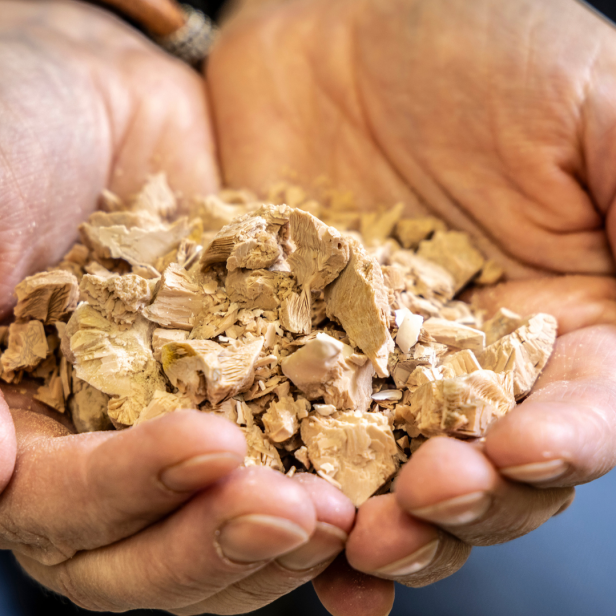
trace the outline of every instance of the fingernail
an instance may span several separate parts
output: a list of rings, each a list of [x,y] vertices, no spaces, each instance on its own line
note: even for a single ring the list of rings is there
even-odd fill
[[[226,523],[218,533],[218,544],[224,556],[230,560],[242,563],[250,563],[274,559],[295,549],[309,540],[310,536],[303,528],[284,518],[266,515],[251,514],[239,517]]]
[[[378,569],[374,573],[377,575],[397,578],[407,576],[418,572],[424,569],[431,563],[435,556],[438,548],[439,540],[436,539],[416,551],[410,555]]]
[[[499,472],[505,476],[516,481],[527,483],[538,483],[556,479],[565,473],[569,467],[568,463],[561,459],[546,461],[548,462],[535,463],[499,469]]]
[[[244,460],[236,454],[229,452],[214,453],[199,455],[164,470],[159,477],[165,487],[173,491],[182,492],[193,491],[204,487],[216,481],[242,464]]]
[[[287,569],[294,571],[300,571],[307,570],[322,564],[332,559],[343,550],[348,536],[345,532],[333,525],[322,522],[317,522],[315,531],[306,544],[291,552],[283,556],[277,560],[278,564]]]
[[[490,506],[492,501],[491,496],[485,492],[479,491],[437,503],[438,504],[408,511],[411,515],[439,524],[451,526],[456,526],[470,524],[481,518],[486,513]]]

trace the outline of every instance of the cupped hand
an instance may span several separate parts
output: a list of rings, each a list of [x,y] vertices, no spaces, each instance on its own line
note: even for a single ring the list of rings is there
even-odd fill
[[[207,74],[224,180],[233,185],[262,190],[286,172],[308,187],[324,175],[338,188],[352,190],[359,207],[404,201],[410,214],[432,213],[471,233],[485,253],[504,264],[510,281],[475,298],[489,313],[504,305],[523,314],[550,312],[558,318],[560,335],[554,356],[532,395],[490,430],[482,447],[444,437],[426,442],[409,461],[396,482],[396,493],[371,499],[361,507],[346,550],[349,563],[361,571],[417,587],[450,574],[463,564],[472,546],[503,542],[529,532],[566,507],[573,499],[573,486],[597,478],[616,463],[616,416],[612,407],[615,395],[616,285],[614,278],[616,123],[616,32],[580,4],[564,0],[467,1],[463,0],[296,0],[251,11],[230,20],[210,60]],[[345,607],[343,583],[327,584],[327,571],[316,583],[324,602],[336,616],[361,613]]]
[[[68,421],[33,400],[31,386],[24,381],[17,386],[2,385],[0,397],[0,489],[11,479],[0,499],[0,549],[12,549],[24,569],[43,584],[88,609],[122,611],[133,608],[162,608],[181,615],[204,613],[236,614],[254,610],[318,575],[343,547],[356,515],[351,502],[319,477],[290,478],[266,468],[241,468],[246,443],[238,427],[214,415],[192,411],[179,412],[128,430],[74,435]],[[107,186],[125,198],[138,190],[148,173],[166,170],[171,186],[189,196],[215,191],[218,182],[203,79],[107,13],[75,2],[3,2],[0,26],[0,114],[7,120],[0,123],[0,319],[9,312],[13,286],[26,275],[57,262],[74,241],[77,224],[96,208],[99,192]]]
[[[353,504],[334,488],[318,477],[306,476],[291,479],[267,468],[240,468],[246,448],[242,432],[228,420],[197,411],[181,411],[126,430],[75,435],[57,421],[37,412],[36,402],[13,387],[5,387],[5,396],[14,418],[18,438],[17,467],[11,482],[0,499],[0,549],[12,549],[24,569],[41,583],[86,609],[120,611],[136,608],[160,608],[179,615],[208,613],[235,614],[254,610],[313,578],[341,551],[355,516]]]
[[[0,26],[0,213],[0,320],[7,315],[12,303],[12,288],[26,276],[58,262],[77,238],[77,227],[97,206],[102,189],[109,188],[125,198],[139,191],[149,173],[166,171],[172,189],[182,191],[187,198],[217,190],[218,176],[204,83],[196,72],[167,55],[129,26],[105,12],[78,2],[2,0]]]

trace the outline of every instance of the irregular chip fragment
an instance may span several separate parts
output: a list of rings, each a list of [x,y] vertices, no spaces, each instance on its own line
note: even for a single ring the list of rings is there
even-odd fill
[[[424,320],[422,316],[414,314],[407,308],[404,307],[395,311],[395,320],[398,331],[395,340],[400,349],[404,353],[408,353],[411,347],[417,343],[422,325]]]
[[[424,326],[425,331],[437,342],[443,344],[459,349],[470,349],[476,353],[483,351],[485,344],[485,332],[464,325],[460,323],[449,321],[445,319],[432,318],[425,321]]]
[[[348,241],[335,229],[326,225],[310,214],[300,210],[294,210],[289,217],[291,237],[297,248],[290,254],[287,261],[300,286],[307,287],[312,290],[321,290],[327,285],[334,281],[349,261],[349,250]]]
[[[177,201],[175,196],[168,184],[166,174],[162,173],[158,173],[148,177],[146,183],[131,204],[131,209],[135,211],[145,211],[155,216],[159,216],[163,218],[169,217],[175,213],[177,209]]]
[[[189,397],[179,394],[171,393],[164,391],[155,391],[148,405],[140,414],[135,423],[135,425],[178,410],[194,408],[194,405]]]
[[[15,318],[24,320],[35,319],[48,324],[54,323],[76,308],[79,297],[79,284],[77,278],[68,271],[57,270],[35,274],[25,279],[15,287],[15,292],[18,302],[14,309]]]
[[[373,368],[364,355],[354,353],[353,348],[324,333],[318,333],[315,338],[287,357],[281,363],[282,371],[310,401],[323,397],[325,404],[330,404],[339,409],[367,410],[371,403]]]
[[[405,249],[416,249],[422,240],[429,238],[435,231],[445,231],[447,226],[439,219],[432,217],[422,217],[424,218],[404,219],[399,221],[396,226],[395,231],[395,235]]]
[[[19,371],[31,371],[43,360],[47,357],[49,349],[43,325],[40,321],[33,320],[25,323],[12,323],[9,327],[7,350],[2,354],[0,361],[2,372],[2,379],[9,383],[15,380]]]
[[[279,307],[285,297],[294,292],[296,285],[292,275],[287,272],[276,272],[260,269],[253,270],[235,270],[227,274],[225,286],[230,300],[244,306],[266,310],[273,310]]]
[[[172,263],[164,271],[157,290],[155,299],[151,305],[144,309],[143,313],[146,318],[164,327],[191,330],[194,326],[198,315],[206,301],[206,295],[202,287],[193,280],[188,272],[178,264]]]
[[[62,380],[57,369],[56,369],[44,385],[40,386],[34,396],[34,399],[42,402],[60,413],[65,413],[65,398]]]
[[[117,323],[132,323],[139,312],[149,304],[152,298],[152,290],[151,283],[147,280],[134,274],[121,275],[114,275],[105,277],[87,274],[82,277],[80,284],[81,299],[87,302],[107,318]]]
[[[427,299],[436,298],[441,301],[448,301],[454,297],[456,290],[456,284],[453,275],[443,267],[408,250],[399,250],[392,255],[390,260],[392,264],[396,264],[404,268],[404,274],[407,279],[407,289]]]
[[[397,468],[397,449],[392,430],[385,416],[377,413],[364,413],[359,411],[337,412],[329,417],[313,415],[301,422],[301,437],[307,448],[310,461],[318,474],[339,484],[341,490],[357,506],[361,505],[393,475]]]
[[[461,289],[483,268],[485,260],[481,254],[471,243],[470,238],[467,234],[457,231],[437,231],[432,238],[421,242],[419,246],[418,255],[440,265],[454,276],[457,292]]]
[[[299,421],[307,416],[310,409],[310,404],[304,397],[298,397],[296,401],[292,396],[285,396],[276,401],[272,401],[267,411],[262,417],[265,433],[273,442],[278,443],[285,441],[292,437],[299,429]]]
[[[154,391],[166,389],[159,366],[153,357],[151,346],[151,337],[154,326],[139,314],[131,327],[121,326],[109,320],[87,304],[81,304],[73,314],[66,329],[70,353],[74,360],[76,376],[111,397],[109,401],[108,412],[110,419],[122,425],[132,425],[150,401]]]
[[[197,216],[202,220],[204,227],[207,231],[218,231],[239,217],[249,213],[259,208],[261,204],[256,200],[256,196],[250,195],[240,201],[229,201],[225,199],[223,193],[218,195],[209,195],[205,197],[196,197],[191,211],[192,215]]]
[[[465,349],[458,352],[445,356],[441,364],[442,373],[444,378],[453,378],[474,372],[482,369],[474,353],[469,349]]]
[[[170,329],[158,328],[153,331],[152,338],[152,343],[153,355],[156,361],[161,362],[161,350],[164,345],[171,342],[183,342],[187,340],[189,335],[187,331],[179,329]]]
[[[365,245],[370,247],[382,245],[392,233],[399,222],[405,208],[403,203],[399,203],[381,212],[370,212],[362,214],[360,221],[360,231]]]
[[[203,267],[216,263],[226,263],[229,272],[238,268],[253,269],[269,268],[284,255],[284,241],[288,232],[288,216],[291,210],[285,206],[263,206],[255,212],[245,215],[235,220],[220,230],[204,253],[201,263]]]
[[[413,392],[423,385],[429,383],[443,379],[442,369],[429,365],[418,365],[408,377],[404,385],[412,392]]]
[[[164,345],[161,350],[162,366],[171,383],[190,398],[194,404],[200,404],[206,397],[211,404],[216,405],[226,398],[236,395],[249,389],[254,380],[255,366],[263,345],[263,338],[261,337],[248,344],[232,344],[225,348],[211,340],[192,340]]]
[[[493,317],[484,323],[482,328],[486,335],[486,345],[489,346],[501,338],[511,333],[521,326],[524,320],[521,316],[505,308],[500,308]]]
[[[513,393],[513,376],[510,371],[498,374],[488,370],[479,370],[465,376],[448,379],[439,379],[426,383],[414,391],[410,403],[410,412],[414,420],[405,426],[411,437],[421,434],[427,437],[443,434],[454,434],[460,436],[481,436],[490,423],[510,411],[516,405]]]
[[[280,471],[284,471],[284,467],[280,458],[280,455],[277,450],[265,436],[259,427],[254,423],[251,427],[241,428],[246,438],[247,446],[247,454],[244,461],[245,467],[254,466],[267,466]]]
[[[107,412],[109,397],[94,387],[93,387],[73,374],[72,383],[73,394],[68,403],[73,423],[79,433],[99,431],[112,429],[112,424],[108,416]]]
[[[280,322],[283,329],[290,332],[298,334],[309,334],[312,328],[312,324],[310,300],[310,293],[305,289],[301,294],[295,293],[290,293],[282,302],[280,310]]]
[[[487,260],[484,265],[480,273],[474,281],[478,285],[486,286],[495,284],[503,278],[505,273],[503,269],[499,264],[492,260]]]
[[[357,241],[350,241],[350,258],[348,264],[336,280],[325,289],[325,298],[328,317],[336,320],[342,325],[352,344],[360,348],[370,359],[379,377],[388,377],[387,361],[389,353],[393,351],[394,344],[389,331],[389,320],[391,313],[387,298],[387,292],[380,267],[376,261],[368,256],[362,246]]]
[[[484,369],[502,373],[508,373],[513,372],[515,398],[519,400],[529,393],[547,362],[553,349],[557,333],[557,321],[552,315],[540,313],[524,319],[517,329],[488,346],[478,358],[480,363]]]
[[[80,227],[83,242],[99,259],[122,259],[134,266],[153,266],[159,258],[178,246],[181,240],[191,234],[194,228],[187,218],[183,217],[172,223],[163,223],[145,212],[128,212],[110,213],[98,212],[98,217],[92,216],[89,222],[83,223]]]

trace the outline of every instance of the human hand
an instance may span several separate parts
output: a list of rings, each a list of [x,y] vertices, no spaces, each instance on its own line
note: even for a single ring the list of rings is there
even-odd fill
[[[238,468],[245,453],[245,440],[239,429],[226,419],[195,411],[180,411],[126,430],[74,435],[60,423],[36,412],[36,403],[13,387],[3,388],[18,434],[17,470],[7,490],[0,498],[0,549],[12,549],[23,568],[38,581],[86,609],[120,611],[139,607],[165,609],[180,616],[205,612],[231,614],[253,610],[313,578],[341,550],[354,518],[354,507],[340,492],[319,478],[306,475],[292,479],[266,468]]]
[[[9,486],[0,497],[0,548],[13,550],[22,566],[37,580],[86,608],[120,611],[138,607],[166,609],[177,614],[246,612],[262,606],[316,576],[343,546],[354,519],[355,509],[343,495],[318,477],[289,478],[268,469],[239,469],[246,447],[238,427],[218,417],[188,410],[126,430],[73,435],[70,424],[32,399],[32,387],[24,381],[17,386],[2,386],[0,421],[7,434],[1,456],[10,454],[9,408],[17,430],[17,467]],[[77,224],[96,207],[98,193],[107,185],[124,198],[136,191],[148,173],[165,169],[171,184],[188,195],[216,190],[217,178],[202,78],[188,68],[164,55],[137,33],[104,12],[77,3],[47,2],[3,2],[0,29],[1,108],[11,122],[0,122],[0,143],[7,153],[0,165],[4,186],[0,199],[0,318],[8,312],[12,287],[25,275],[56,262],[73,242]],[[6,470],[0,458],[0,487]]]
[[[419,586],[453,573],[465,560],[472,546],[508,541],[539,526],[571,501],[574,486],[600,476],[615,465],[616,421],[611,407],[615,389],[613,374],[616,325],[613,243],[616,239],[613,212],[615,150],[611,139],[615,118],[616,36],[612,28],[578,4],[561,0],[501,2],[490,0],[469,3],[462,0],[297,0],[238,17],[228,25],[210,59],[207,73],[224,179],[230,184],[262,190],[288,170],[307,188],[322,175],[355,194],[358,206],[405,201],[411,214],[436,214],[453,226],[470,232],[487,254],[505,265],[510,282],[475,297],[491,313],[501,304],[521,313],[550,312],[558,318],[560,335],[555,354],[531,397],[491,428],[482,448],[454,439],[434,439],[424,444],[400,473],[395,494],[373,498],[362,506],[346,549],[349,561],[356,569]],[[346,614],[339,590],[324,592],[325,573],[316,584],[326,605],[336,614]]]
[[[124,199],[138,192],[149,174],[165,170],[171,187],[188,197],[215,191],[219,184],[204,83],[196,72],[167,55],[128,26],[104,11],[75,2],[1,0],[0,37],[0,69],[3,77],[0,92],[0,187],[0,321],[9,314],[14,286],[26,276],[58,262],[77,239],[77,225],[96,209],[101,191],[107,187]]]

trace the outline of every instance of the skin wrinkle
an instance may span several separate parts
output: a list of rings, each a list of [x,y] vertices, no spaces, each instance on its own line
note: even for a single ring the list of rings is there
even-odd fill
[[[363,127],[367,131],[369,140],[386,164],[391,170],[396,180],[403,185],[407,184],[401,171],[389,159],[382,145],[376,135],[374,128],[369,119],[369,115],[359,82],[356,68],[352,68],[351,75],[352,90],[354,93],[354,98],[357,102],[357,108],[361,119],[357,122],[358,127]],[[349,63],[351,67],[358,64],[357,41],[359,37],[357,30],[357,17],[353,22],[349,44],[351,48],[350,53],[350,57],[356,60]],[[413,186],[408,183],[408,189],[417,201],[419,201],[419,196]]]
[[[457,194],[455,199],[453,194],[449,194],[450,199],[452,204],[464,204],[465,200],[459,198]],[[525,258],[520,259],[518,256],[518,260],[528,264],[532,263],[533,257]],[[485,231],[486,227],[485,225],[477,225],[477,217],[472,217],[473,222],[478,226],[476,227]],[[435,180],[438,176],[433,168],[427,173]],[[515,252],[515,250],[507,249],[505,251],[507,255],[518,254],[519,251]],[[440,188],[444,189],[443,181],[439,178],[437,181]],[[495,243],[491,232],[485,234]],[[465,207],[465,211],[468,215],[468,208]],[[410,153],[406,152],[406,157],[410,156]],[[590,242],[591,238],[588,238],[588,242]],[[392,162],[395,164],[395,158]],[[417,161],[415,158],[415,162],[417,165]],[[582,241],[586,241],[584,237]],[[427,171],[425,168],[424,173]],[[410,181],[413,183],[411,178]],[[392,160],[390,156],[390,161]]]
[[[539,24],[545,25],[545,20],[542,14],[542,20],[536,19],[532,22],[533,24],[529,30],[527,47],[529,51],[527,55],[527,61],[525,65],[525,73],[524,83],[528,82],[527,75],[530,73],[529,68],[532,64],[533,58],[533,53],[534,46],[532,42],[537,33]],[[580,118],[582,103],[581,96],[579,102],[570,106],[570,112],[576,116],[578,121],[573,123],[580,128]],[[573,165],[571,170],[567,170],[567,166],[562,163],[558,163],[558,167],[564,171],[567,175],[571,175],[574,169],[581,170],[581,161],[578,159],[578,165]],[[583,153],[580,141],[577,148],[574,148],[579,159],[583,158]],[[540,6],[533,5],[534,10],[533,15],[537,14],[541,10]],[[539,220],[535,220],[535,223],[543,226]],[[525,190],[524,194],[528,195]],[[532,90],[533,88],[526,88]],[[544,228],[550,228],[546,226]]]
[[[450,205],[457,206],[461,208],[467,221],[476,229],[480,229],[482,232],[493,244],[498,245],[496,239],[483,225],[479,223],[478,219],[465,208],[462,205],[435,176],[434,172],[428,171],[418,159],[407,151],[406,156],[411,157],[414,163],[427,178],[434,183],[436,190],[441,192]],[[406,178],[406,182],[412,191],[417,192],[422,198],[422,200],[433,213],[446,219],[450,217],[439,209],[433,207],[435,200],[424,194],[414,186],[412,181],[407,176],[401,167],[397,164],[392,156],[387,153],[387,149],[380,139],[376,139],[377,146],[396,175],[402,178]],[[378,134],[376,127],[372,124],[370,111],[366,111],[366,124],[369,126],[370,134],[374,135]],[[509,257],[532,267],[535,265],[523,261],[504,247],[500,245],[500,249]],[[365,96],[363,97],[359,94],[360,100],[364,100]],[[468,224],[463,226],[468,228]],[[358,91],[361,93],[361,87]]]
[[[594,75],[599,57],[604,44],[602,34],[596,38],[594,50],[588,59],[587,66],[584,77],[581,81],[579,96],[579,114],[578,123],[579,129],[577,133],[578,147],[582,159],[581,166],[579,170],[583,183],[587,185],[588,179],[588,172],[585,159],[584,152],[588,147],[585,137],[587,133],[587,107],[589,103],[589,97],[592,87],[594,79]],[[599,214],[604,216],[608,205],[611,203],[616,193],[616,186],[612,198],[603,209],[592,199],[593,204]]]

